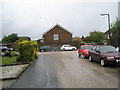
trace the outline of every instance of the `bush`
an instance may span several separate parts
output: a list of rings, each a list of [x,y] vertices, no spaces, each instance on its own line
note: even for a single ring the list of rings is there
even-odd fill
[[[17,60],[17,61],[24,62],[28,62],[32,61],[36,58],[38,57],[37,49],[38,51],[37,47],[37,43],[34,41],[22,41],[18,43],[18,45],[20,56]]]
[[[10,55],[11,57],[14,56],[18,56],[19,55],[18,52],[14,51],[10,51]]]
[[[6,54],[3,56],[10,56],[10,51],[6,50],[4,53]]]
[[[94,42],[98,45],[104,45],[104,43],[102,42]]]
[[[20,57],[17,57],[16,61],[19,62],[20,62]]]

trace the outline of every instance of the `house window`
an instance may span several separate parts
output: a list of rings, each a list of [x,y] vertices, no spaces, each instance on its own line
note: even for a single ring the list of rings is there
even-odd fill
[[[58,40],[59,39],[59,35],[58,34],[54,34],[53,36],[54,40]]]

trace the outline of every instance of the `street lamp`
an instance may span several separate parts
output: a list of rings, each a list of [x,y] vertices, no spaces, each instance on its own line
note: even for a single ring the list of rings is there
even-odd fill
[[[109,31],[108,29],[109,37],[109,44],[111,44],[111,37],[110,24],[110,15],[108,14],[99,14],[102,16],[106,16],[104,15],[108,16],[108,25]]]

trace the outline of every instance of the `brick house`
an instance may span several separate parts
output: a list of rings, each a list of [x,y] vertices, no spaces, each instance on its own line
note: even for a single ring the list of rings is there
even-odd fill
[[[72,42],[72,33],[65,29],[59,25],[55,25],[53,28],[43,34],[43,37],[44,45],[56,46],[60,46],[64,44],[71,44]]]

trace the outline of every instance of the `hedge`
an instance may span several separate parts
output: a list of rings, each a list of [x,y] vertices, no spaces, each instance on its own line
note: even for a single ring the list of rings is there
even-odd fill
[[[98,45],[104,45],[104,43],[102,42],[94,42]]]
[[[18,43],[18,47],[20,55],[18,59],[16,60],[19,62],[28,62],[33,61],[36,57],[37,59],[38,55],[37,50],[38,52],[37,46],[37,42],[33,41],[22,41]]]

